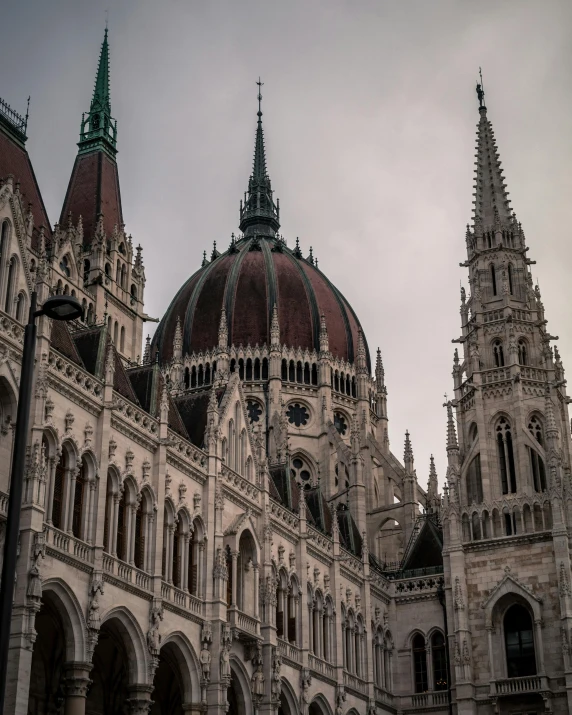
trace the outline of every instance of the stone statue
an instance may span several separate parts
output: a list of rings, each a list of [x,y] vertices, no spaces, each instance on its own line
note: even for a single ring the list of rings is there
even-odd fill
[[[200,653],[200,661],[202,672],[202,676],[205,681],[210,680],[210,674],[211,656],[210,652],[206,646],[206,643],[203,643],[202,649]]]
[[[99,595],[103,593],[103,584],[102,580],[98,578],[99,579],[94,580],[91,586],[91,597],[89,602],[87,624],[89,629],[95,630],[99,630],[100,626],[100,614]]]
[[[280,698],[282,688],[281,677],[281,659],[279,654],[276,651],[273,657],[272,668],[272,675],[271,690],[273,698],[277,702]]]
[[[255,696],[263,697],[264,693],[264,677],[262,669],[262,663],[259,663],[257,668],[252,677],[251,686],[252,684],[252,691]]]
[[[147,635],[148,647],[151,652],[158,652],[160,648],[161,638],[159,631],[160,623],[163,617],[163,611],[161,607],[152,607],[150,614],[150,627]]]
[[[227,646],[225,645],[222,649],[220,653],[220,678],[230,678],[231,674],[230,668],[229,651]]]

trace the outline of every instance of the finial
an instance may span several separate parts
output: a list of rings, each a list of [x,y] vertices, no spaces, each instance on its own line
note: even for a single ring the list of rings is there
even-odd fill
[[[261,91],[261,87],[262,87],[264,83],[262,83],[260,77],[256,83],[258,86],[258,93],[257,97],[259,106],[257,115],[258,113],[259,121],[260,121],[262,116],[261,105],[262,96]]]
[[[206,253],[206,249],[203,253],[203,258],[202,262],[201,267],[205,267],[207,264],[208,263]]]
[[[26,112],[23,130],[24,128],[24,133],[26,133],[28,120],[29,116],[29,109],[31,96],[29,96],[27,100],[27,105]]]
[[[314,263],[313,250],[312,246],[310,246],[309,253],[309,262],[313,265]]]
[[[484,97],[485,95],[481,69],[479,66],[479,71],[480,83],[477,83],[476,88],[477,95],[479,100],[479,107],[486,109],[484,102]]]
[[[211,261],[214,261],[218,256],[219,255],[217,251],[216,244],[216,240],[214,240],[213,243],[213,247],[211,257]]]
[[[150,361],[150,347],[151,341],[150,336],[151,335],[147,334],[145,348],[144,352],[143,361],[144,364],[148,364]]]

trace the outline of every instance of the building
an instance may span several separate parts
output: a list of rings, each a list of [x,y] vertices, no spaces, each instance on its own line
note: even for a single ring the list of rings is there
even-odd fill
[[[533,287],[524,232],[509,207],[496,144],[480,86],[474,218],[465,236],[471,295],[460,294],[462,332],[453,362],[454,399],[446,404],[447,485],[441,496],[432,460],[426,491],[418,482],[409,434],[400,459],[390,450],[386,385],[380,351],[372,364],[366,338],[352,307],[296,242],[292,248],[279,233],[280,212],[266,167],[260,95],[253,167],[239,217],[239,232],[222,253],[216,248],[177,293],[141,358],[146,275],[141,249],[125,231],[116,162],[117,125],[111,114],[107,30],[90,109],[82,119],[78,149],[59,223],[51,227],[26,149],[26,121],[2,102],[0,110],[0,518],[5,519],[23,327],[33,290],[41,303],[52,293],[74,294],[85,306],[84,320],[70,326],[41,317],[23,506],[6,713],[22,715],[200,714],[367,715],[386,713],[564,713],[572,711],[570,528],[572,524],[569,415],[562,362],[551,341],[538,288]]]

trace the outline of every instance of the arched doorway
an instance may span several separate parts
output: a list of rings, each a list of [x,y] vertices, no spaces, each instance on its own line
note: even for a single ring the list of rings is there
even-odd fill
[[[93,657],[93,668],[91,674],[92,684],[87,695],[86,710],[91,715],[123,715],[128,694],[128,657],[124,643],[112,621],[102,625]]]
[[[160,651],[159,664],[155,673],[153,684],[154,688],[152,695],[153,704],[149,715],[183,715],[183,690],[180,673],[176,663],[167,646]]]
[[[39,714],[60,712],[65,702],[64,676],[65,644],[64,625],[58,609],[50,600],[45,598],[35,620],[36,638],[33,649],[30,682],[28,712],[32,714]]]
[[[249,715],[253,712],[248,676],[241,665],[235,661],[231,663],[231,675],[230,684],[227,690],[227,699],[229,706],[227,711],[227,715]]]

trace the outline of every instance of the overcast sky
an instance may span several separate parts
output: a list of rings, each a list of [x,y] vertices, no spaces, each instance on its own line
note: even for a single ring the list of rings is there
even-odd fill
[[[282,233],[291,247],[298,235],[305,255],[311,245],[321,268],[352,304],[365,330],[372,355],[379,344],[385,362],[392,450],[402,458],[404,429],[410,429],[419,481],[426,486],[430,453],[434,453],[441,481],[446,466],[444,392],[452,393],[452,339],[459,334],[459,282],[466,284],[464,227],[471,218],[475,130],[478,117],[475,81],[482,65],[486,98],[515,212],[524,227],[552,334],[557,334],[565,366],[572,370],[570,208],[572,191],[572,91],[572,3],[568,0],[497,1],[277,0],[178,1],[158,0],[21,0],[3,7],[0,49],[0,96],[20,112],[31,93],[28,147],[51,220],[57,221],[75,156],[81,115],[89,106],[108,7],[112,113],[118,120],[118,158],[126,228],[143,247],[147,278],[146,312],[160,318],[179,286],[199,267],[203,250],[226,247],[238,223],[238,207],[251,168],[256,116],[256,78],[262,76],[264,123],[269,173],[281,205]]]

